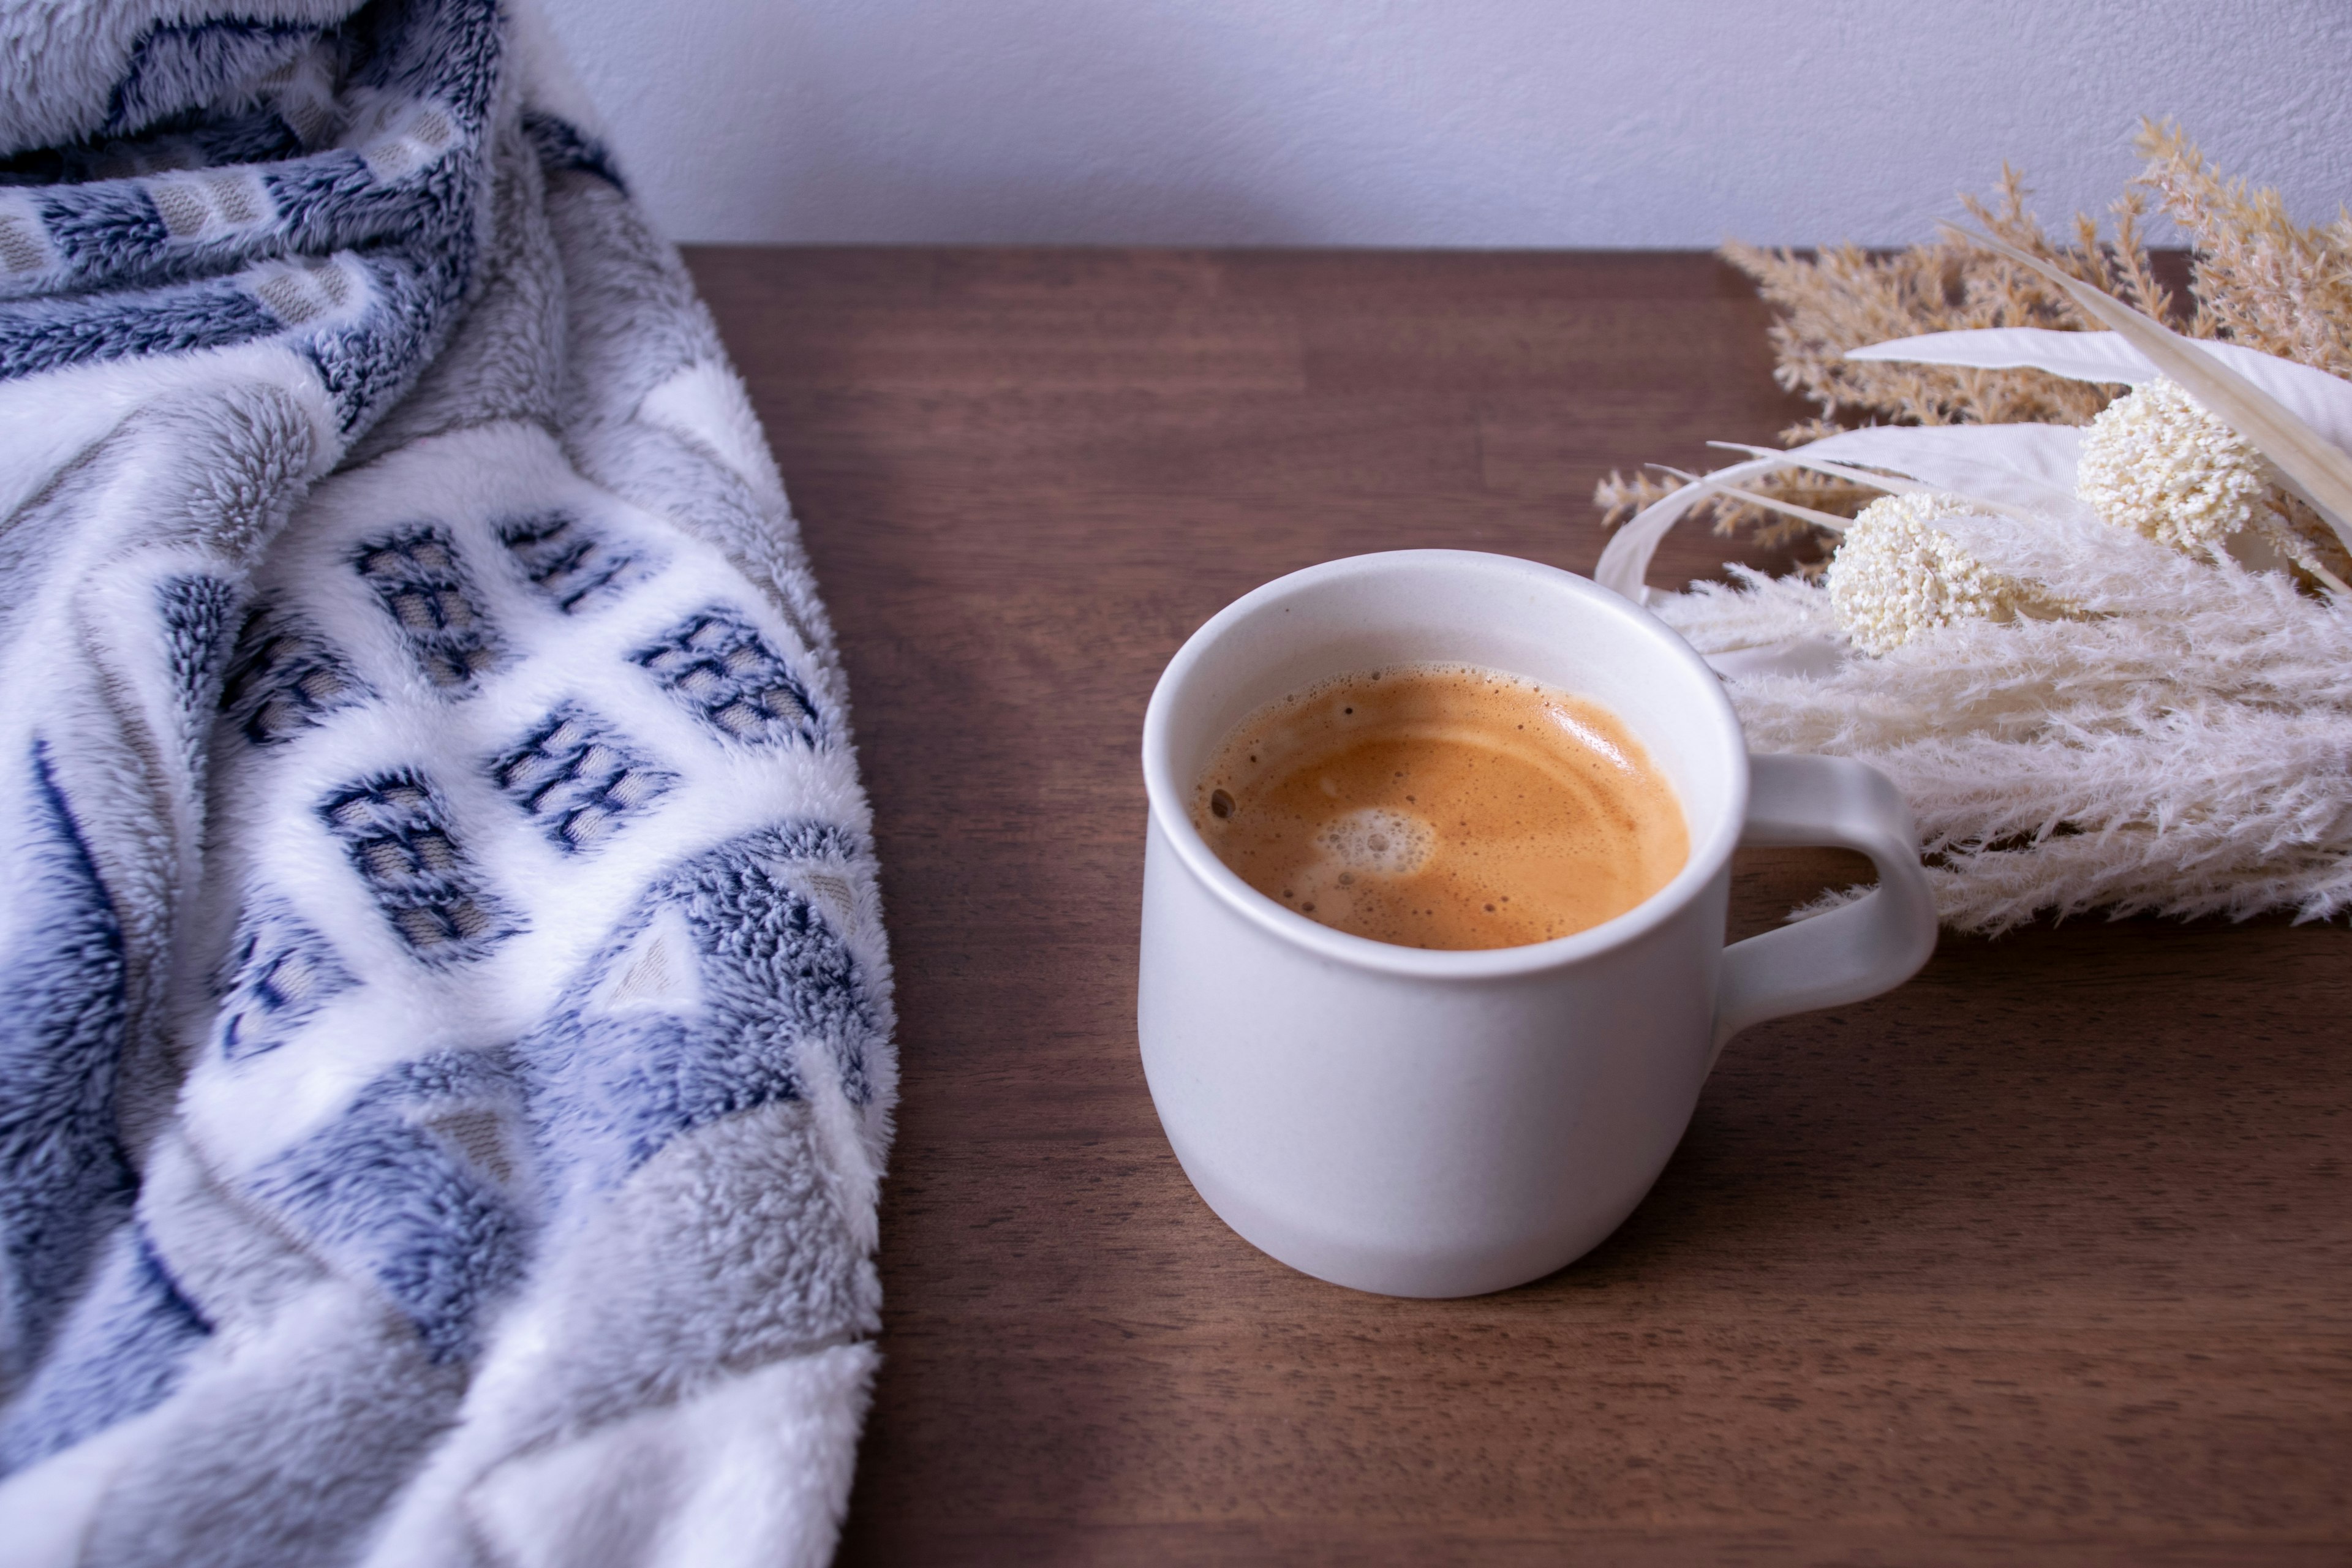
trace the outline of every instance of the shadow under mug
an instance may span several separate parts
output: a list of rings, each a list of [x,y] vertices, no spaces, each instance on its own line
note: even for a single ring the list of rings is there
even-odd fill
[[[1768,1017],[1864,999],[1907,980],[1933,952],[1937,921],[1907,809],[1883,774],[1843,758],[1750,756],[1717,676],[1650,614],[1582,578],[1525,560],[1461,551],[1411,551],[1337,560],[1276,580],[1239,599],[1193,634],[1160,678],[1145,719],[1143,764],[1150,806],[1139,994],[1139,1034],[1148,1082],[1170,1143],[1201,1197],[1244,1238],[1291,1267],[1346,1287],[1407,1297],[1462,1296],[1500,1289],[1552,1273],[1601,1242],[1633,1210],[1673,1153],[1726,1038]],[[1261,706],[1324,677],[1407,662],[1465,662],[1532,679],[1598,700],[1620,717],[1675,786],[1687,822],[1690,858],[1666,887],[1622,916],[1559,940],[1512,948],[1436,952],[1383,943],[1324,927],[1255,891],[1220,861],[1188,814],[1198,774],[1231,728]],[[1730,856],[1738,845],[1842,846],[1871,856],[1878,889],[1835,911],[1725,947]]]

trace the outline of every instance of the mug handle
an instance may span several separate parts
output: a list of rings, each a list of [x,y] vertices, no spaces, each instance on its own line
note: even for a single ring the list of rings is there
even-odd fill
[[[1781,1016],[1861,1000],[1897,986],[1921,968],[1935,949],[1937,923],[1931,888],[1919,861],[1913,819],[1902,797],[1884,773],[1850,758],[1759,753],[1750,757],[1751,783],[1742,847],[1839,847],[1864,852],[1875,865],[1880,881],[1874,892],[1835,910],[1736,942],[1725,950],[1717,989],[1713,1056],[1740,1029]]]

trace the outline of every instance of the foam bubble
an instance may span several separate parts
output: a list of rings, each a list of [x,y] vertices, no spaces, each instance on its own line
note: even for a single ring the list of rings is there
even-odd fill
[[[1435,833],[1427,822],[1411,814],[1378,807],[1349,812],[1330,821],[1318,837],[1316,843],[1348,870],[1391,877],[1411,876],[1422,868],[1435,847]]]

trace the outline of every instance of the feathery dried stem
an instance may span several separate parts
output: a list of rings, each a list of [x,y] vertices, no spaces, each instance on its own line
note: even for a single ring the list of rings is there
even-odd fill
[[[1665,482],[1638,470],[1631,479],[1613,469],[1597,485],[1592,502],[1603,510],[1602,522],[1605,529],[1616,529],[1640,510],[1680,488],[1680,481]]]
[[[2032,370],[1996,370],[1846,361],[1848,349],[1933,331],[2015,326],[2080,330],[2085,321],[2062,291],[2034,274],[1948,237],[1886,255],[1842,245],[1810,258],[1730,242],[1722,253],[1757,281],[1760,294],[1781,312],[1769,331],[1780,384],[1814,399],[1831,421],[1849,413],[1917,425],[2036,422],[2080,425],[2095,416],[2108,400],[2102,389]],[[1964,197],[1970,212],[1989,231],[2074,275],[2141,300],[2169,306],[2138,237],[2139,203],[2128,201],[2118,212],[2118,238],[2113,254],[2099,243],[2091,219],[2079,220],[2080,244],[2069,248],[2053,243],[2024,205],[2028,192],[2016,170],[2005,166],[1996,203]]]
[[[2227,179],[2208,167],[2201,153],[2173,122],[2144,121],[2135,145],[2147,165],[2131,184],[2153,194],[2163,210],[2193,241],[2196,251],[2192,287],[2199,307],[2190,330],[2195,335],[2216,336],[2341,375],[2352,376],[2352,213],[2340,212],[2336,223],[2324,228],[2296,226],[2288,216],[2276,188],[2250,189],[2243,178]]]
[[[1727,492],[1701,504],[1692,514],[1709,517],[1714,533],[1722,537],[1745,536],[1765,548],[1813,546],[1822,552],[1833,546],[1836,534],[1808,521]],[[1882,492],[1828,475],[1793,469],[1753,482],[1750,488],[1766,501],[1848,519]],[[1683,480],[1640,472],[1630,478],[1613,470],[1596,488],[1593,503],[1603,510],[1603,527],[1614,529],[1643,508],[1681,488]],[[1780,433],[1784,445],[1793,447],[1837,432],[1838,427],[1822,421],[1811,421]],[[1825,563],[1817,559],[1800,561],[1798,570],[1810,576]]]

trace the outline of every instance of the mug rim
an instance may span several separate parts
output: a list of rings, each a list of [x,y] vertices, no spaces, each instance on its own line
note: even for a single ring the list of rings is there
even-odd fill
[[[1745,736],[1717,675],[1685,641],[1649,612],[1583,576],[1527,558],[1455,549],[1419,549],[1366,553],[1327,561],[1273,579],[1230,603],[1192,634],[1162,671],[1147,707],[1142,739],[1142,762],[1150,821],[1192,875],[1232,910],[1288,945],[1352,968],[1423,980],[1480,980],[1539,973],[1591,958],[1632,942],[1679,915],[1715,877],[1737,844],[1745,816],[1749,781]],[[1415,565],[1488,572],[1539,582],[1615,620],[1626,632],[1704,677],[1709,714],[1729,736],[1734,772],[1722,812],[1702,837],[1682,805],[1694,840],[1683,867],[1664,887],[1622,915],[1563,937],[1513,947],[1444,950],[1405,947],[1327,927],[1258,892],[1220,859],[1193,826],[1182,804],[1190,783],[1176,781],[1168,752],[1178,691],[1209,650],[1242,622],[1285,600],[1338,579],[1388,573]]]

